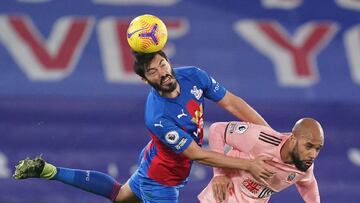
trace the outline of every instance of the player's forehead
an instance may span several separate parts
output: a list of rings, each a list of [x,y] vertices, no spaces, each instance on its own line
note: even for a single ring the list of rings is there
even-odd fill
[[[303,144],[317,146],[321,147],[325,144],[324,143],[323,137],[315,136],[303,136],[301,140],[301,141]]]

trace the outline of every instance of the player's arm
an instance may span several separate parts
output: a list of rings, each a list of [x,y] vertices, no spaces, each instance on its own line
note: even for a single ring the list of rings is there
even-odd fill
[[[159,138],[162,143],[163,143],[176,153],[181,153],[189,158],[202,164],[208,165],[214,167],[222,168],[239,169],[243,170],[248,171],[256,178],[260,181],[267,178],[271,177],[272,173],[268,171],[265,167],[263,160],[259,159],[249,160],[228,157],[223,154],[202,149],[193,139],[189,134],[182,129],[177,126],[169,119],[165,117],[161,117],[155,118],[148,123],[147,122],[147,126],[151,132]]]
[[[307,169],[312,171],[308,173],[310,174],[303,180],[297,182],[296,185],[297,189],[305,202],[308,203],[320,203],[320,198],[318,186],[316,179],[313,173],[312,168]]]
[[[265,180],[272,177],[273,173],[266,169],[265,160],[268,160],[268,158],[261,157],[251,160],[229,157],[223,154],[203,149],[198,146],[194,140],[190,144],[182,153],[189,158],[202,164],[214,167],[221,168],[238,169],[247,171],[253,175],[253,177],[262,182],[266,182]]]
[[[205,91],[205,97],[217,103],[228,111],[242,121],[248,122],[261,125],[269,126],[265,120],[249,105],[242,99],[228,91],[206,72],[200,69],[197,69],[195,80],[197,80],[201,86]]]
[[[235,95],[228,91],[226,91],[226,93],[224,97],[219,101],[218,100],[218,104],[238,118],[243,121],[244,121],[260,125],[270,126],[268,124],[261,115],[254,110],[250,105],[241,98]]]
[[[246,153],[250,151],[256,143],[258,139],[257,139],[260,132],[260,128],[256,125],[250,123],[238,122],[216,122],[211,125],[209,129],[208,137],[209,141],[209,147],[211,151],[213,151],[224,154],[226,144],[233,148]],[[225,170],[218,168],[214,168],[214,175],[223,175]]]

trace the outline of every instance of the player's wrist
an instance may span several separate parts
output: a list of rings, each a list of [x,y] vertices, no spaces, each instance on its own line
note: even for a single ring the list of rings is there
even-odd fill
[[[245,171],[250,171],[251,165],[251,161],[250,160],[242,159],[241,164],[241,166],[242,164],[241,169]]]

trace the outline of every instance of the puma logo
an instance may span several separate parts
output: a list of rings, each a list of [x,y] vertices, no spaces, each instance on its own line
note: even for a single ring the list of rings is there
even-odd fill
[[[161,120],[159,123],[155,123],[154,126],[155,127],[163,127],[163,126],[161,122]]]
[[[187,114],[185,114],[183,109],[181,109],[181,111],[182,113],[178,115],[177,116],[178,120],[179,119],[184,116],[187,116]]]

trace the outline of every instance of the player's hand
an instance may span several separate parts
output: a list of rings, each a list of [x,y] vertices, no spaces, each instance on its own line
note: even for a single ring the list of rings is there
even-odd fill
[[[270,157],[262,156],[259,157],[257,157],[257,158],[250,161],[250,165],[248,170],[256,180],[260,182],[260,183],[267,184],[267,180],[271,178],[275,175],[275,172],[272,171],[268,169],[268,165],[264,162],[269,161],[273,158]]]
[[[228,194],[232,195],[234,192],[234,186],[232,180],[228,177],[224,175],[220,176],[215,176],[212,180],[212,188],[214,197],[217,203],[218,202],[223,202],[227,197]]]

